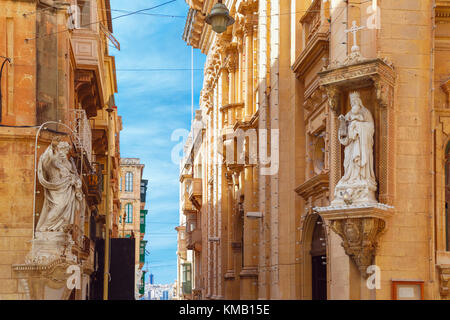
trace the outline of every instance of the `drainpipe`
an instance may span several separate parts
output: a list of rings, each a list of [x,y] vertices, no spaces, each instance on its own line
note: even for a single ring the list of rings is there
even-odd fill
[[[267,77],[267,1],[259,1],[258,36],[260,40],[258,49],[259,55],[259,68],[258,73],[259,79],[258,83],[259,105],[260,114],[259,121],[259,129],[266,129],[267,105],[266,85]],[[258,171],[257,174],[260,180],[259,188],[259,209],[263,216],[259,225],[259,254],[258,299],[267,299],[267,283],[266,242],[266,230],[265,225],[267,222],[267,218],[265,214],[266,210],[266,205],[265,201],[266,197],[265,191],[266,177]]]
[[[111,113],[113,110],[110,105],[106,110],[108,112],[107,127],[107,138],[108,142],[107,159],[107,163],[106,196],[106,209],[105,218],[106,222],[105,239],[105,244],[104,251],[105,249],[104,262],[104,266],[103,299],[108,301],[108,289],[110,278],[109,268],[110,264],[110,231],[111,227],[110,218],[110,185],[111,157],[112,153],[111,142]]]

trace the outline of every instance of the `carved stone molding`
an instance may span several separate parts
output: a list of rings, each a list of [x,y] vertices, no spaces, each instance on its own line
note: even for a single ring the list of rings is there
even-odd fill
[[[316,207],[313,210],[321,215],[327,222],[331,229],[339,235],[342,239],[342,246],[349,257],[354,261],[363,277],[367,278],[368,275],[366,271],[368,266],[372,265],[377,252],[378,242],[379,237],[386,230],[386,219],[392,215],[391,211],[392,207],[380,204],[373,205],[328,207]]]
[[[71,291],[67,287],[67,280],[70,275],[67,271],[70,265],[78,265],[73,262],[70,262],[63,258],[59,258],[48,264],[32,264],[12,265],[13,277],[19,280],[20,285],[25,292],[28,299],[33,300],[46,300],[50,299],[67,300]]]
[[[441,295],[446,297],[450,297],[450,264],[445,264],[447,265],[438,265],[439,274],[440,288],[440,293]]]
[[[328,174],[321,174],[315,176],[304,183],[295,189],[295,192],[300,196],[307,202],[311,196],[314,199],[328,192],[329,183],[329,179]]]

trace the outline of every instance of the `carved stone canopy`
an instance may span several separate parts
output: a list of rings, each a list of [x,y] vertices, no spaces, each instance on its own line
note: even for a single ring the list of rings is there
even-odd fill
[[[381,58],[368,59],[361,56],[357,51],[348,56],[344,62],[333,62],[318,73],[320,80],[320,85],[327,95],[329,107],[333,111],[331,115],[332,123],[335,123],[330,139],[337,139],[337,116],[344,111],[342,105],[343,101],[342,97],[350,91],[357,91],[364,88],[371,89],[374,95],[372,114],[375,122],[375,165],[378,182],[378,201],[384,203],[392,205],[395,197],[394,178],[394,169],[395,139],[394,135],[395,113],[393,109],[394,101],[394,89],[396,73],[391,63],[385,59]],[[340,146],[331,147],[330,156],[331,161],[337,161],[330,171],[331,180],[329,189],[334,189],[337,178],[341,176],[338,161],[340,161]]]
[[[318,73],[321,79],[320,84],[327,93],[331,109],[338,113],[340,93],[346,90],[355,90],[360,88],[374,86],[376,91],[377,101],[381,107],[386,107],[392,102],[393,88],[395,81],[395,73],[392,64],[384,59],[366,59],[356,55],[353,59],[350,55],[347,60],[342,63],[334,63]]]
[[[379,237],[383,233],[386,228],[386,220],[391,214],[391,207],[380,204],[373,205],[328,207],[317,207],[313,210],[318,212],[328,223],[333,231],[337,233],[342,239],[342,245],[346,253],[354,262],[360,271],[362,276],[367,278],[367,267],[373,264],[373,261],[377,251]]]

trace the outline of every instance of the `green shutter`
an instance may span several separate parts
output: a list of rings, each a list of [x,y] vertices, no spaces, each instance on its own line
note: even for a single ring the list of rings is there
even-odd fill
[[[191,294],[192,290],[191,273],[191,264],[189,263],[184,263],[186,264],[182,264],[183,275],[182,282],[182,290],[184,294]]]
[[[145,219],[147,214],[147,210],[140,210],[140,231],[141,233],[145,233],[146,223],[146,219]]]
[[[144,271],[143,270],[141,279],[140,283],[139,292],[142,296],[145,292],[145,276],[146,272]]]
[[[146,240],[142,240],[140,243],[140,250],[139,248],[140,257],[139,261],[142,263],[145,263],[145,249],[147,242]]]

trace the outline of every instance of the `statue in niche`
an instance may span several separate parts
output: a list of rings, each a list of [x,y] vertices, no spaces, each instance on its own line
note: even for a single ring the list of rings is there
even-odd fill
[[[368,203],[376,203],[375,194],[377,187],[373,166],[374,166],[373,148],[374,142],[374,120],[369,110],[363,104],[359,92],[352,92],[350,95],[351,110],[345,116],[341,115],[338,117],[340,124],[338,134],[338,138],[340,143],[345,146],[344,170],[344,174],[338,183],[335,188],[335,198],[332,202],[332,205],[345,205]]]
[[[73,161],[69,161],[68,156],[70,148],[69,144],[64,141],[53,141],[39,159],[38,168],[38,177],[39,181],[44,188],[44,202],[40,218],[36,227],[36,232],[66,232],[68,227],[74,223],[75,213],[84,211],[84,205],[82,189],[82,184]]]

